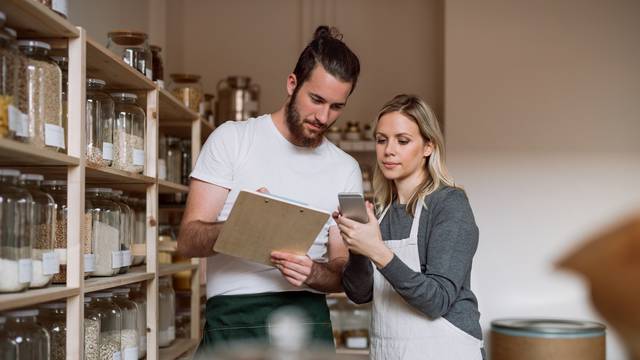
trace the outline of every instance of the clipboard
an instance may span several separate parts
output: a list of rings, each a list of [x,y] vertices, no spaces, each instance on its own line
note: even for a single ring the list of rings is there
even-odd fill
[[[287,252],[299,255],[305,255],[331,215],[326,211],[317,209],[277,196],[250,191],[240,191],[236,201],[218,237],[213,250],[219,253],[238,257],[263,264],[269,266],[273,266],[270,254],[274,250]]]

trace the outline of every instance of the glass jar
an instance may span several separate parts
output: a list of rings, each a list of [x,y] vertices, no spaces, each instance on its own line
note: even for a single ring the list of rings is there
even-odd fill
[[[354,304],[352,309],[344,311],[345,315],[342,324],[343,329],[342,334],[343,343],[346,348],[353,349],[365,349],[369,347],[369,335],[368,331],[370,322],[370,311],[366,309],[355,307]]]
[[[30,288],[38,288],[46,286],[50,284],[54,275],[59,272],[59,266],[58,257],[54,250],[54,241],[56,225],[55,223],[57,206],[52,196],[41,189],[41,185],[44,177],[38,174],[22,174],[20,177],[20,185],[29,192],[33,199],[33,221],[30,225],[30,229],[32,238],[32,278],[30,284]]]
[[[176,338],[187,339],[190,337],[190,317],[191,315],[189,310],[181,310],[176,313],[175,324]]]
[[[146,201],[142,199],[130,198],[129,199],[135,213],[135,226],[134,237],[132,245],[133,264],[134,266],[143,264],[146,259]]]
[[[66,326],[66,302],[56,302],[54,303],[41,304],[38,319],[38,323],[44,327],[48,331],[50,338],[50,348],[51,360],[66,360],[66,335],[67,331]]]
[[[122,264],[122,260],[120,238],[120,207],[115,203],[109,199],[111,191],[109,188],[87,188],[85,211],[91,215],[91,228],[84,240],[86,248],[89,241],[95,257],[95,266],[91,276],[111,276],[117,274]]]
[[[110,95],[102,91],[106,84],[104,80],[89,78],[87,82],[86,107],[86,148],[87,164],[97,166],[107,166],[111,165],[113,158],[113,138],[114,116],[114,102]]]
[[[199,112],[199,105],[204,95],[204,92],[200,80],[201,76],[193,74],[179,74],[175,73],[170,75],[173,85],[172,83],[171,91],[175,97],[191,110],[195,112]]]
[[[100,360],[100,346],[99,342],[100,336],[100,317],[99,310],[95,309],[91,304],[91,297],[84,297],[84,350],[84,360]]]
[[[360,126],[358,122],[347,122],[347,127],[345,131],[345,139],[351,141],[356,141],[361,140],[361,135]]]
[[[28,108],[27,66],[29,61],[26,56],[22,54],[18,48],[17,41],[17,32],[13,29],[5,26],[1,32],[7,41],[9,54],[13,54],[14,65],[6,64],[4,77],[7,91],[13,94],[12,104],[8,109],[8,117],[9,135],[15,139],[20,140],[28,136],[28,127],[29,123]]]
[[[18,187],[18,179],[20,172],[16,170],[6,169],[0,169],[0,230],[0,275],[0,293],[21,291],[28,287],[31,280],[32,265],[31,261],[32,247],[29,226],[33,221],[33,199],[27,190]]]
[[[158,179],[163,180],[167,180],[167,137],[162,133],[159,134],[158,151],[159,151],[158,156],[157,168],[158,174]]]
[[[117,288],[113,289],[113,302],[120,308],[122,316],[121,327],[121,351],[123,356],[122,360],[138,360],[139,352],[138,344],[139,342],[139,336],[138,334],[139,328],[137,323],[138,319],[138,305],[128,297],[130,289],[125,287],[123,288]]]
[[[108,198],[119,206],[120,210],[120,229],[119,231],[120,237],[121,265],[119,273],[126,273],[132,263],[131,246],[133,235],[135,219],[135,215],[133,211],[122,199],[123,193],[121,190],[112,190]]]
[[[175,339],[175,293],[172,286],[171,276],[159,277],[159,310],[158,345],[161,347],[165,347],[170,346]]]
[[[91,300],[90,306],[100,319],[99,356],[100,359],[121,359],[121,329],[122,315],[119,307],[113,301],[112,292],[96,292],[90,294]]]
[[[40,41],[22,40],[17,42],[20,49],[28,58],[27,72],[28,92],[28,111],[29,117],[28,136],[23,140],[39,146],[59,150],[65,149],[65,145],[62,106],[62,73],[60,68],[47,56],[51,48],[49,44]]]
[[[111,50],[127,64],[136,69],[152,81],[153,78],[153,72],[152,55],[150,47],[147,40],[148,36],[146,33],[128,30],[116,30],[108,33],[108,37],[107,48]]]
[[[16,344],[17,348],[17,356],[14,360],[48,360],[50,356],[50,336],[46,329],[37,323],[37,317],[40,312],[36,309],[12,311],[5,313],[7,320],[5,324],[5,330],[12,342]]]
[[[18,344],[14,342],[10,339],[9,334],[5,330],[6,317],[0,315],[0,353],[8,359],[17,359]]]
[[[145,158],[145,113],[143,109],[136,104],[137,95],[130,93],[113,93],[111,94],[115,101],[115,123],[113,137],[114,144],[113,167],[122,170],[136,173],[140,173],[144,170]]]
[[[176,137],[167,137],[167,179],[168,181],[176,183],[176,184],[181,183],[182,155],[180,145],[180,139]]]
[[[333,333],[335,347],[338,348],[343,347],[342,338],[342,319],[344,315],[342,310],[338,299],[332,298],[327,298],[327,304],[329,309],[331,322]]]
[[[67,219],[68,215],[67,202],[67,182],[62,180],[48,180],[42,182],[42,189],[52,196],[56,205],[55,222],[55,226],[53,238],[53,249],[57,256],[59,267],[59,272],[53,275],[52,282],[66,284],[67,248]]]
[[[162,50],[161,46],[151,45],[150,48],[152,55],[152,65],[153,69],[152,80],[156,82],[160,88],[164,88],[164,70],[161,56],[160,54]]]
[[[64,56],[54,56],[50,58],[60,67],[62,74],[62,90],[61,94],[62,100],[62,125],[65,131],[64,132],[65,138],[67,138],[68,120],[68,58]]]
[[[129,299],[136,303],[138,309],[137,318],[139,341],[138,340],[139,358],[142,358],[146,356],[147,340],[147,326],[146,305],[147,305],[145,288],[142,285],[142,283],[134,283],[127,286],[130,288]]]
[[[17,98],[15,92],[17,89],[14,84],[18,77],[16,55],[11,46],[12,39],[10,35],[4,31],[4,23],[0,28],[0,137],[11,138],[15,137],[15,129],[10,128],[10,111],[14,111]],[[1,17],[4,18],[3,12]]]
[[[189,185],[189,178],[191,171],[191,139],[184,139],[180,141],[181,156],[182,154],[181,169],[181,178],[180,183],[184,185]]]

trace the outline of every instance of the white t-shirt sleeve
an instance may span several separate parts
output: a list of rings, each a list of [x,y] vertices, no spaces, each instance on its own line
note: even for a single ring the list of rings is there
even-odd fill
[[[233,187],[233,175],[234,164],[236,164],[239,151],[239,126],[233,122],[229,121],[217,128],[209,137],[203,146],[190,177],[213,184],[229,189]]]

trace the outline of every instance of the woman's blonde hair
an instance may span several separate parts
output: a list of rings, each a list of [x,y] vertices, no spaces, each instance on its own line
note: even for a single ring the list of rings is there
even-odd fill
[[[423,181],[414,191],[407,204],[407,211],[413,216],[418,201],[437,190],[441,185],[456,186],[445,165],[445,152],[443,135],[434,112],[422,99],[414,95],[401,94],[396,96],[382,107],[376,119],[374,129],[377,129],[379,120],[386,114],[397,112],[414,121],[418,126],[421,135],[425,143],[432,142],[433,150],[425,163],[427,175]],[[397,196],[397,190],[393,181],[385,178],[377,163],[373,177],[373,187],[378,213],[382,212]]]

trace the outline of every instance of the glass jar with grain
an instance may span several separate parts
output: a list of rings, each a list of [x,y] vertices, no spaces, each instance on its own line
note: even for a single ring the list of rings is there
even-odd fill
[[[201,75],[189,74],[175,73],[170,75],[172,82],[171,91],[175,97],[191,110],[195,112],[199,112],[199,105],[204,96],[204,92],[200,81]]]
[[[113,138],[114,147],[112,167],[122,170],[135,173],[140,173],[144,171],[145,157],[145,113],[143,109],[136,104],[137,94],[119,92],[111,94],[115,102],[115,120]]]
[[[113,138],[114,116],[114,101],[111,96],[103,91],[106,84],[104,80],[93,78],[87,79],[86,108],[86,149],[87,163],[94,166],[107,166],[111,165],[113,158]]]

